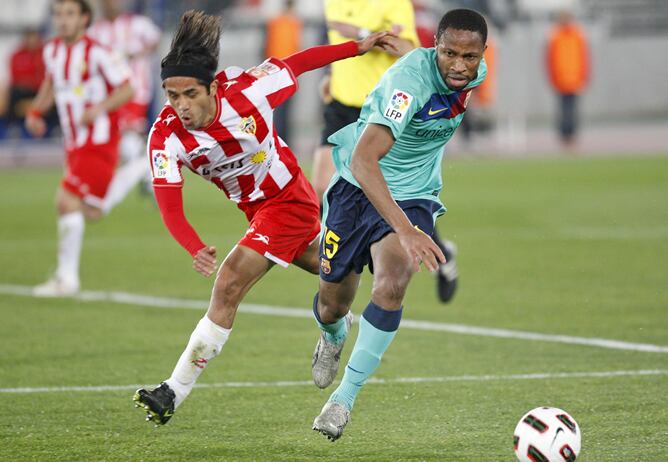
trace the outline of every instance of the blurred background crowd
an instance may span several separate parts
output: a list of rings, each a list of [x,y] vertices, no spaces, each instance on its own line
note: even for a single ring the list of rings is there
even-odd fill
[[[431,46],[438,21],[445,11],[458,7],[474,8],[485,15],[491,27],[486,59],[491,70],[485,87],[477,91],[465,119],[465,127],[448,146],[449,154],[470,153],[505,156],[565,152],[575,154],[668,152],[668,2],[659,0],[413,0],[416,27],[422,46]],[[153,115],[165,102],[159,84],[159,60],[167,48],[181,13],[192,8],[222,15],[224,24],[220,68],[233,65],[249,68],[271,55],[282,57],[299,49],[327,42],[324,1],[298,0],[121,0],[110,2],[95,0],[95,21],[119,14],[140,14],[148,17],[161,33],[159,42],[144,59],[148,59],[153,83],[149,102]],[[59,162],[62,151],[56,113],[47,114],[49,130],[47,140],[33,140],[23,127],[23,118],[45,72],[41,54],[44,41],[51,37],[50,0],[4,0],[0,20],[0,96],[0,166],[19,164],[33,158],[40,162]],[[322,124],[322,91],[319,86],[326,71],[310,73],[300,78],[301,89],[277,120],[279,132],[287,138],[299,157],[308,162],[319,141]]]

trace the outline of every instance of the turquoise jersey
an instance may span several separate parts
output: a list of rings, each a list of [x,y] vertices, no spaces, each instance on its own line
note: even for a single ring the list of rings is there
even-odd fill
[[[357,122],[343,128],[329,137],[328,141],[334,145],[333,157],[337,172],[334,181],[341,177],[359,187],[350,170],[350,162],[357,142],[367,124],[377,124],[389,127],[396,141],[387,155],[380,160],[380,168],[394,200],[427,199],[438,202],[441,206],[440,214],[446,210],[438,197],[442,187],[441,168],[444,146],[450,139],[461,122],[472,89],[481,84],[487,73],[486,63],[482,60],[476,78],[460,91],[450,90],[445,84],[437,68],[435,48],[419,48],[410,52],[390,67],[366,99]]]

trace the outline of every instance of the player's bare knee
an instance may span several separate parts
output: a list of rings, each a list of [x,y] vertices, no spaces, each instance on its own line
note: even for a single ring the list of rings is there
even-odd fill
[[[86,205],[83,209],[85,219],[89,221],[97,221],[101,219],[104,215],[104,214],[101,209],[93,207],[87,206]]]
[[[380,275],[375,275],[372,291],[372,299],[377,300],[384,300],[388,306],[391,305],[399,305],[402,303],[411,275],[411,271],[406,271],[402,272],[393,272],[392,274]]]

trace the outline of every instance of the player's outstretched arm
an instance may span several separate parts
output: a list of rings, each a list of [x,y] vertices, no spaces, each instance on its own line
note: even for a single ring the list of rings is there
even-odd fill
[[[391,32],[378,32],[368,36],[364,40],[351,41],[335,45],[325,45],[313,47],[306,49],[289,56],[283,60],[296,76],[302,75],[301,74],[330,64],[335,61],[357,56],[367,52],[376,46],[380,47],[384,49],[395,47],[387,37],[394,37]]]
[[[353,175],[362,188],[366,196],[386,222],[390,225],[399,238],[403,248],[412,258],[414,272],[419,271],[420,263],[424,263],[428,270],[435,271],[438,267],[438,263],[445,263],[445,257],[440,249],[427,234],[415,228],[393,198],[381,171],[378,163],[389,151],[394,143],[394,139],[391,130],[383,125],[373,124],[368,124],[358,142],[352,157],[350,168]]]
[[[182,192],[181,188],[175,187],[154,187],[156,199],[163,221],[173,237],[193,258],[193,268],[205,277],[211,276],[216,271],[216,251],[215,247],[206,246],[201,240],[194,229],[187,220],[184,214]]]

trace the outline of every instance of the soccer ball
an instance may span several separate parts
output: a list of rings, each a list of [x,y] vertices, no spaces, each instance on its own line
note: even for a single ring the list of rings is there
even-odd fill
[[[576,460],[581,448],[581,436],[580,429],[576,421],[566,412],[560,409],[551,407],[539,407],[528,412],[521,418],[514,431],[514,449],[517,459],[521,462],[572,462]]]

